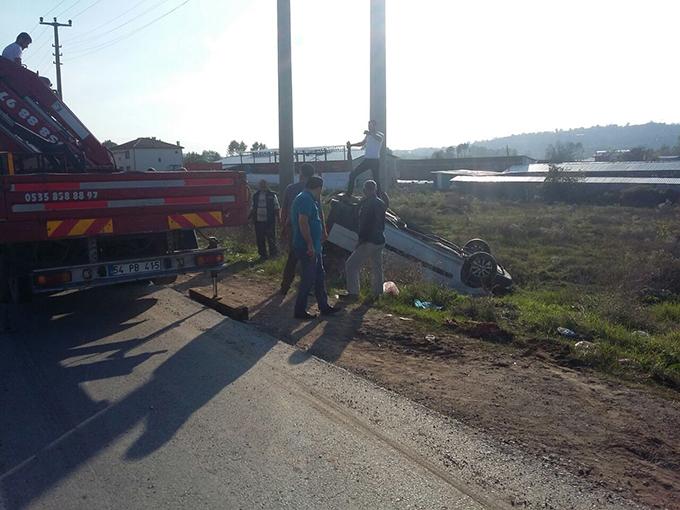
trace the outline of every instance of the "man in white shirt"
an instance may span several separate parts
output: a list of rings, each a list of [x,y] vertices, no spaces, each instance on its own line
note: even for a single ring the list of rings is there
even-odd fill
[[[16,41],[5,47],[2,53],[2,57],[11,61],[19,65],[22,65],[22,56],[23,50],[27,49],[32,42],[32,40],[28,33],[22,32],[17,36]]]
[[[382,147],[384,140],[384,134],[377,130],[377,125],[375,120],[368,121],[368,130],[364,131],[365,137],[361,142],[353,143],[347,142],[348,151],[352,147],[361,147],[365,148],[364,158],[360,165],[350,173],[347,194],[349,197],[353,193],[356,177],[365,171],[371,170],[373,179],[377,184],[378,197],[381,193],[381,188],[379,174],[380,156]]]

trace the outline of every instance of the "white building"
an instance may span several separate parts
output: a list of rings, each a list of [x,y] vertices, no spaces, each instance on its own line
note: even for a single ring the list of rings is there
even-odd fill
[[[183,165],[183,156],[182,151],[183,147],[178,142],[174,145],[157,139],[155,137],[147,138],[142,137],[117,146],[111,149],[118,169],[124,171],[146,171],[150,168],[160,171],[168,171],[179,170]]]

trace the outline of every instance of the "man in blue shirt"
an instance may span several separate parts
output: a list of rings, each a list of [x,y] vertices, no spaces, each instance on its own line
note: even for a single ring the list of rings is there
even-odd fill
[[[322,245],[323,227],[320,201],[323,179],[317,176],[312,176],[307,180],[304,191],[297,195],[291,209],[291,219],[293,231],[293,247],[301,265],[301,280],[296,298],[294,316],[299,319],[308,320],[316,317],[307,312],[307,301],[309,293],[313,286],[321,315],[331,315],[339,310],[329,305],[325,282],[325,273],[322,256]]]
[[[314,167],[308,163],[304,163],[300,169],[300,177],[298,182],[288,185],[285,190],[284,195],[283,202],[281,206],[281,235],[287,242],[289,251],[283,273],[281,285],[281,294],[286,295],[290,288],[294,280],[298,261],[293,245],[292,230],[292,216],[290,215],[292,204],[297,195],[304,191],[308,179],[314,175],[315,171]]]

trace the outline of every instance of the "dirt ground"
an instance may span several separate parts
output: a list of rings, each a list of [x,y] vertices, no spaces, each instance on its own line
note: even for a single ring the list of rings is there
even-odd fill
[[[251,324],[262,330],[442,413],[479,429],[505,443],[518,446],[544,460],[644,504],[660,508],[680,508],[680,395],[648,387],[635,387],[611,380],[589,370],[564,366],[559,355],[540,341],[524,350],[465,337],[444,331],[431,332],[423,325],[362,304],[350,305],[339,315],[303,323],[292,318],[293,291],[284,298],[278,292],[278,282],[241,274],[222,277],[219,286],[223,301],[233,306],[245,305],[249,308]],[[186,277],[175,285],[178,290],[207,287],[208,281],[205,277]],[[432,332],[436,338],[425,338]]]

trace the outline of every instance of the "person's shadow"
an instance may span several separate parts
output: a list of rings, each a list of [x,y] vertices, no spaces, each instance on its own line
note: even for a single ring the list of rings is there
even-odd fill
[[[128,329],[147,320],[139,317],[156,304],[156,299],[140,295],[136,300],[124,291],[99,289],[45,300],[31,309],[22,332],[1,338],[11,349],[8,355],[31,359],[31,368],[44,383],[34,388],[25,388],[23,410],[12,417],[12,427],[0,429],[0,445],[10,443],[11,458],[2,460],[3,469],[16,465],[0,478],[0,487],[7,508],[23,508],[50,489],[141,423],[145,429],[124,454],[127,460],[140,459],[163,447],[190,418],[224,389],[253,367],[276,343],[273,339],[256,335],[245,325],[225,319],[191,339],[174,338],[170,344],[181,340],[184,345],[153,371],[150,379],[114,403],[93,400],[81,385],[87,381],[124,376],[154,356],[163,355],[166,351],[155,346],[153,340],[179,326],[196,314],[190,314],[140,337],[124,338]],[[38,416],[43,420],[45,401],[54,411],[49,413],[48,430],[32,423]],[[115,303],[110,313],[97,313],[107,303]],[[111,342],[100,341],[111,334],[124,339]],[[21,462],[37,452],[39,456],[30,462]],[[72,365],[64,361],[73,359],[80,360]],[[97,360],[88,364],[88,358],[97,356]],[[132,349],[145,352],[129,355]],[[126,297],[130,303],[120,304]]]

